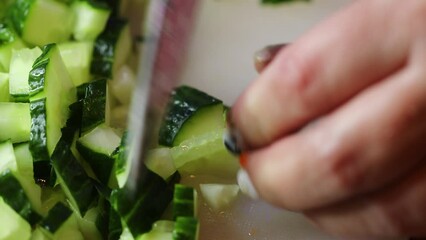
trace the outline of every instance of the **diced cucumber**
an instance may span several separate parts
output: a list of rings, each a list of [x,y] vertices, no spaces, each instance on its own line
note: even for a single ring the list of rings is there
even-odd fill
[[[82,0],[73,2],[72,8],[76,17],[75,24],[73,30],[73,34],[74,38],[78,41],[95,40],[102,31],[104,30],[111,11],[106,3],[100,2],[96,2],[89,0]]]
[[[29,149],[29,143],[23,143],[19,144],[15,144],[13,148],[16,159],[17,167],[19,174],[26,178],[33,179],[33,159],[31,153]]]
[[[80,232],[76,214],[75,213],[69,214],[69,210],[66,210],[67,206],[66,208],[63,204],[60,209],[56,209],[56,213],[50,218],[49,225],[45,227],[52,228],[54,227],[55,231],[53,231],[50,229],[42,228],[42,230],[46,235],[49,239],[56,240],[84,240],[84,237],[81,232]],[[60,203],[54,207],[60,206]]]
[[[0,72],[0,102],[9,102],[10,98],[9,93],[9,74],[7,73]]]
[[[129,133],[125,132],[122,137],[120,144],[120,146],[114,151],[113,156],[115,160],[114,170],[115,176],[116,177],[119,188],[120,188],[124,187],[127,181],[129,175],[130,169],[130,162],[128,158],[128,134]]]
[[[22,37],[22,39],[30,44],[37,46],[42,46],[47,44],[64,42],[70,38],[72,32],[74,21],[73,13],[67,5],[58,1],[52,0],[15,0],[14,4],[11,8],[11,19],[15,28]]]
[[[235,179],[237,172],[239,168],[239,164],[235,156],[234,156],[228,152],[223,143],[223,139],[224,129],[220,129],[211,132],[207,132],[199,136],[184,141],[178,146],[172,148],[171,151],[175,166],[181,174],[190,175],[212,175]]]
[[[237,197],[239,192],[239,186],[236,184],[200,184],[200,190],[202,195],[204,199],[207,203],[209,207],[215,211],[222,211],[229,207],[233,203]]]
[[[166,181],[156,174],[147,169],[143,169],[143,172],[139,173],[141,177],[140,182],[137,186],[129,186],[127,185],[123,188],[113,190],[110,198],[111,206],[115,209],[134,237],[147,232],[151,229],[153,223],[159,219],[173,198],[173,186],[180,177],[178,174],[174,174],[170,180]]]
[[[159,220],[153,224],[151,231],[142,235],[135,239],[138,240],[172,240],[172,235],[174,228],[175,223],[173,221],[165,220]]]
[[[112,156],[112,154],[116,148],[120,145],[121,138],[113,129],[107,126],[102,124],[97,127],[79,139],[76,146],[78,151],[89,164],[99,181],[107,186],[111,175],[114,164],[114,159]]]
[[[59,202],[51,209],[46,217],[40,222],[40,227],[41,225],[44,229],[53,234],[62,226],[72,214],[72,211],[66,206],[62,203]]]
[[[13,50],[20,49],[25,47],[25,45],[19,37],[12,28],[11,25],[5,22],[0,22],[0,66],[2,66],[3,70],[4,71],[9,72],[10,62],[11,57],[12,53]]]
[[[9,169],[0,172],[0,195],[7,204],[26,220],[31,224],[33,224],[38,221],[40,216],[32,209],[32,205],[23,188],[18,180],[12,173]]]
[[[96,221],[98,217],[99,213],[99,211],[98,207],[93,207],[87,211],[83,218],[79,217],[78,216],[78,220],[79,228],[83,235],[85,239],[96,240],[101,240],[102,238],[101,234],[96,226]]]
[[[30,138],[31,120],[29,103],[0,102],[0,141],[3,141],[9,139],[14,143],[24,142],[29,141]]]
[[[0,163],[0,172],[10,172],[14,175],[6,177],[12,179],[10,183],[11,185],[15,185],[14,191],[17,191],[17,194],[24,196],[21,192],[22,190],[25,194],[25,197],[23,197],[22,201],[28,200],[31,206],[36,212],[40,214],[42,213],[41,198],[41,190],[39,186],[35,184],[32,176],[32,172],[26,172],[29,170],[22,171],[22,163],[23,159],[21,158],[26,154],[18,155],[19,159],[15,156],[15,149],[10,141],[6,141],[0,144],[0,155],[2,159]],[[29,162],[27,159],[24,161]],[[22,144],[18,145],[22,147]],[[32,162],[29,163],[32,165]]]
[[[29,223],[18,214],[6,203],[2,197],[0,197],[0,222],[2,223],[2,227],[0,229],[0,239],[9,240],[15,240],[19,239],[22,240],[26,240],[30,239],[31,235],[31,227]]]
[[[130,54],[132,44],[131,43],[131,38],[129,24],[125,21],[117,19],[110,19],[103,33],[96,39],[94,48],[92,64],[91,65],[91,73],[96,76],[104,77],[111,79],[119,67],[123,65],[128,58]]]
[[[101,79],[89,82],[78,87],[79,95],[85,95],[78,98],[83,98],[81,131],[83,133],[91,130],[100,124],[104,123],[108,124],[107,119],[108,106],[107,81],[106,79]]]
[[[29,75],[30,95],[31,131],[30,138],[30,149],[34,158],[35,170],[35,178],[44,180],[51,184],[50,178],[51,174],[50,159],[55,147],[61,136],[61,128],[65,126],[66,121],[69,115],[69,105],[75,101],[76,97],[75,89],[62,60],[56,44],[51,44],[44,47],[42,55],[36,60]]]
[[[0,142],[0,154],[1,158],[0,163],[0,173],[8,169],[16,172],[18,169],[12,143],[10,140],[5,140],[7,141]]]
[[[195,217],[197,213],[197,205],[196,201],[197,197],[197,193],[193,187],[186,186],[181,184],[176,184],[175,186],[173,200],[173,219],[176,220],[177,218],[182,216],[187,217]]]
[[[83,168],[78,162],[71,152],[71,146],[74,138],[73,133],[75,132],[67,128],[57,145],[53,154],[52,155],[51,160],[60,184],[72,207],[80,216],[83,216],[95,199],[95,195],[96,191],[92,182]]]
[[[62,43],[58,45],[62,58],[72,80],[75,86],[78,86],[89,81],[91,77],[90,74],[90,66],[92,59],[93,46],[93,42],[89,41],[85,41],[81,42],[68,42]]]
[[[196,240],[198,239],[199,231],[199,223],[197,219],[193,217],[178,217],[175,223],[175,227],[173,231],[173,240]]]
[[[10,75],[9,92],[12,100],[20,102],[28,102],[29,98],[29,89],[30,91],[29,82],[29,74],[35,61],[42,53],[41,48],[36,47],[32,49],[26,48],[12,51],[11,63],[10,68]]]
[[[160,130],[160,137],[159,141],[160,145],[169,146],[177,146],[183,141],[193,137],[219,128],[223,128],[225,124],[223,117],[223,105],[221,101],[203,92],[188,86],[182,86],[175,89],[172,94],[168,106],[168,110]]]
[[[165,147],[161,147],[159,148],[153,149],[148,152],[145,163],[147,167],[147,168],[156,173],[160,176],[165,180],[166,180],[176,172],[176,169],[174,165],[172,156],[170,150],[170,148]]]

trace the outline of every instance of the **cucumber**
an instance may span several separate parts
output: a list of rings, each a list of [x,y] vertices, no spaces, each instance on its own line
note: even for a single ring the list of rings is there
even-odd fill
[[[58,45],[60,52],[62,58],[70,76],[74,86],[78,86],[91,80],[90,70],[90,66],[92,58],[93,46],[93,41],[84,41],[82,42],[68,42],[62,43]]]
[[[203,92],[188,86],[182,86],[175,89],[172,93],[168,106],[168,110],[164,118],[159,135],[159,144],[165,146],[176,146],[185,140],[220,127],[224,128],[225,124],[223,117],[223,105],[221,101]],[[198,124],[194,126],[193,122],[197,122]]]
[[[9,102],[10,98],[9,93],[9,74],[7,73],[0,72],[0,102]]]
[[[18,168],[14,152],[12,142],[9,140],[5,140],[7,141],[0,142],[0,154],[1,158],[0,165],[0,173],[7,170],[11,170],[15,172],[18,171]]]
[[[166,180],[176,172],[176,167],[174,166],[173,159],[171,153],[170,148],[162,147],[158,147],[160,148],[153,149],[148,152],[145,163],[146,167],[160,176],[165,180]]]
[[[98,79],[100,80],[93,81],[78,87],[79,98],[83,98],[81,131],[83,133],[87,132],[93,129],[100,124],[104,123],[108,124],[107,120],[108,116],[109,107],[108,103],[107,84],[107,79]]]
[[[186,186],[181,184],[176,184],[175,186],[173,198],[173,219],[175,220],[179,217],[183,216],[186,217],[195,217],[196,215],[197,203],[196,205],[197,193],[193,187]]]
[[[29,100],[29,73],[31,70],[34,62],[42,53],[41,49],[37,47],[32,49],[26,48],[20,50],[16,50],[12,51],[10,71],[9,93],[13,101],[22,102],[28,102]]]
[[[27,141],[26,143],[16,144],[13,147],[14,152],[16,159],[17,167],[19,174],[26,178],[33,179],[33,159],[31,153],[29,149],[29,144]]]
[[[0,102],[0,113],[1,111],[0,120],[0,141],[3,141],[9,139],[14,143],[24,142],[29,141],[30,137],[31,122],[30,109],[29,105],[30,104],[26,103]]]
[[[74,213],[73,213],[58,227],[54,233],[52,233],[44,228],[41,228],[45,235],[48,239],[57,240],[83,240],[85,239],[81,232],[80,232],[76,214]],[[57,215],[58,218],[61,218],[61,215]]]
[[[65,126],[66,121],[69,115],[69,110],[68,106],[75,101],[76,97],[75,89],[62,60],[56,43],[44,46],[42,55],[37,58],[29,75],[30,97],[31,130],[30,139],[30,147],[34,160],[35,178],[51,184],[52,173],[50,163],[50,158],[61,135],[61,128]]]
[[[43,46],[47,44],[64,42],[70,38],[73,29],[74,21],[73,13],[67,5],[58,1],[52,0],[15,0],[15,3],[11,7],[11,20],[15,28],[25,42],[35,46]]]
[[[96,225],[96,220],[97,220],[100,213],[99,210],[99,206],[95,206],[97,207],[93,207],[87,211],[83,218],[79,217],[77,218],[78,222],[79,228],[83,235],[85,239],[96,240],[101,240],[102,238],[101,234]]]
[[[7,170],[3,170],[0,174],[0,195],[7,204],[13,209],[23,218],[31,224],[36,223],[40,218],[39,214],[38,214],[33,210],[32,205],[23,188],[18,180],[12,173],[8,168]]]
[[[175,240],[196,240],[198,239],[199,231],[199,223],[197,219],[193,217],[178,217],[175,223],[175,227],[173,231],[172,239]]]
[[[142,235],[135,239],[140,240],[172,240],[172,235],[175,223],[173,221],[165,220],[159,220],[153,224],[151,231]]]
[[[66,206],[63,203],[59,202],[51,209],[46,217],[40,222],[40,226],[44,228],[47,231],[53,234],[61,227],[72,214],[73,212]]]
[[[10,24],[6,22],[1,22],[1,19],[0,22],[0,64],[5,72],[9,72],[10,62],[12,51],[15,50],[20,49],[25,47],[24,43],[15,32]]]
[[[142,177],[143,181],[136,186],[126,186],[120,189],[116,189],[112,191],[110,199],[111,205],[117,212],[132,234],[136,236],[150,231],[152,224],[160,218],[171,201],[173,197],[173,189],[174,185],[181,177],[176,173],[167,181],[148,169],[144,169],[144,171],[139,173]]]
[[[73,2],[72,9],[76,17],[76,19],[73,30],[73,35],[76,40],[79,41],[95,40],[98,36],[105,28],[108,19],[111,13],[109,6],[103,2],[96,2],[92,0],[81,0]]]
[[[119,67],[123,65],[128,58],[130,54],[131,48],[131,40],[130,29],[127,21],[116,19],[110,19],[108,22],[104,32],[101,33],[95,42],[93,54],[93,58],[91,66],[91,73],[96,76],[112,79],[114,74],[118,69]]]
[[[76,145],[77,149],[84,159],[88,162],[99,181],[107,186],[111,175],[114,164],[114,159],[112,156],[112,154],[116,148],[120,145],[121,138],[113,129],[104,125],[100,125],[82,137],[78,140]]]
[[[74,139],[74,135],[75,129],[65,127],[63,135],[59,141],[51,158],[52,164],[56,173],[59,182],[73,209],[77,212],[79,216],[83,216],[90,206],[94,201],[96,197],[96,190],[90,178],[74,156],[71,151],[71,146]]]
[[[16,240],[14,239],[26,240],[30,239],[31,235],[31,227],[29,223],[18,214],[14,210],[10,205],[6,203],[2,197],[0,197],[0,222],[2,223],[2,227],[0,229],[0,239],[9,240]]]
[[[212,210],[217,211],[223,211],[230,207],[230,205],[234,202],[238,195],[239,191],[239,186],[236,184],[200,184],[200,188],[201,194],[208,205]]]
[[[125,132],[122,137],[120,144],[120,146],[116,149],[112,155],[115,163],[114,168],[115,177],[116,177],[119,188],[120,188],[124,187],[127,181],[129,175],[130,169],[130,162],[128,158],[129,147],[128,146],[128,134],[129,133]]]

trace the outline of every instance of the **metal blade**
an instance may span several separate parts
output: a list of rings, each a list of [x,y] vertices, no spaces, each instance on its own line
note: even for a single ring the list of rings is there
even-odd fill
[[[143,182],[144,168],[144,162],[148,149],[158,144],[158,131],[170,94],[175,86],[178,84],[180,71],[183,63],[183,58],[187,49],[187,44],[195,15],[197,0],[150,0],[145,21],[144,38],[139,68],[137,87],[134,91],[129,119],[129,125],[128,144],[130,144],[127,167],[129,175],[126,185],[132,189],[136,189],[136,183]]]

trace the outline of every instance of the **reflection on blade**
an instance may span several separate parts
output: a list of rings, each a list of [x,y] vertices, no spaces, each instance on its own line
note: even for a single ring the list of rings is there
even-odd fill
[[[137,86],[134,92],[129,120],[129,133],[128,144],[130,144],[128,159],[126,170],[128,175],[127,186],[131,189],[137,189],[136,185],[143,182],[146,172],[146,168],[143,163],[147,150],[156,145],[158,141],[158,131],[165,108],[171,92],[178,82],[179,75],[190,31],[193,21],[197,0],[151,0],[147,11],[147,17],[145,21],[144,40],[141,56]]]

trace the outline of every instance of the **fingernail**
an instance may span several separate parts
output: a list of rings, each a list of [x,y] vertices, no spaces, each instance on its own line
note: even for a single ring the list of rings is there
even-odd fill
[[[228,150],[232,153],[236,155],[240,155],[242,151],[243,151],[245,146],[244,145],[243,139],[241,134],[235,126],[230,115],[230,111],[227,114],[227,128],[223,136],[224,144]]]
[[[288,45],[289,44],[279,44],[275,45],[271,45],[264,48],[256,52],[255,52],[254,56],[255,66],[259,73],[260,72],[272,61],[275,56],[280,50]]]
[[[252,183],[250,178],[248,174],[245,170],[241,169],[238,172],[237,177],[237,181],[240,188],[241,192],[253,199],[258,199],[259,197],[257,192]]]

